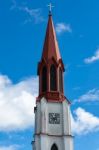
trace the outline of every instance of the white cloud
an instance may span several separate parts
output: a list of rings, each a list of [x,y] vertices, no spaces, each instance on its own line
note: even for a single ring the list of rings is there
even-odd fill
[[[74,100],[74,103],[79,102],[92,102],[99,101],[99,90],[95,89],[91,89],[93,90],[90,90],[86,93],[81,96],[77,99]]]
[[[26,15],[27,13],[29,18],[26,20],[25,19],[25,23],[33,21],[36,23],[43,22],[44,20],[43,16],[41,14],[41,9],[37,8],[39,9],[31,9],[27,7],[18,7],[19,9],[20,10],[26,13]]]
[[[70,32],[71,34],[72,30],[69,24],[59,23],[57,23],[56,26],[56,32],[59,34],[65,32]]]
[[[90,57],[84,59],[84,62],[87,64],[94,63],[92,62],[99,61],[99,49],[97,49],[94,55]]]
[[[90,113],[85,111],[85,110],[81,108],[77,108],[79,109],[76,109],[74,113],[74,118],[71,114],[72,125],[72,129],[74,134],[82,135],[85,134],[92,132],[99,131],[99,117],[97,117]]]
[[[2,131],[7,132],[5,131],[23,130],[29,128],[29,127],[33,127],[34,123],[34,114],[33,110],[35,105],[35,102],[38,91],[38,78],[36,77],[32,77],[28,79],[25,79],[16,84],[13,84],[10,79],[6,76],[2,75],[0,75],[0,131]],[[73,132],[74,134],[78,134],[80,135],[99,130],[99,118],[81,108],[79,108],[74,111],[74,115],[72,116],[71,114],[72,122],[72,126]],[[0,147],[0,150],[16,150],[15,147],[11,146],[9,147]],[[94,90],[90,92],[94,92],[96,90]]]
[[[9,146],[4,146],[0,147],[0,150],[16,150],[20,147],[17,145],[11,145]]]
[[[30,127],[34,125],[34,115],[33,111],[34,109],[36,96],[38,91],[38,80],[36,77],[32,77],[28,79],[23,80],[16,84],[13,84],[10,79],[6,76],[2,75],[0,75],[0,131],[7,131],[18,130],[22,130]]]
[[[17,4],[16,0],[12,0],[12,5],[10,9],[11,10],[16,9],[20,11],[25,13],[27,16],[26,17],[26,21],[25,19],[24,23],[30,22],[39,23],[44,21],[45,20],[42,15],[41,16],[42,10],[40,8],[34,9],[27,7],[29,6],[19,5]]]

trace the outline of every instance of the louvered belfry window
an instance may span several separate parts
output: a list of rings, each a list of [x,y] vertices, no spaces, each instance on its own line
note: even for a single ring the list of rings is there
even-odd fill
[[[42,70],[42,92],[46,92],[47,90],[47,69],[45,65]]]
[[[56,79],[56,67],[53,65],[51,65],[50,72],[50,90],[52,91],[56,91],[57,90]]]
[[[63,76],[61,68],[59,70],[59,86],[60,92],[63,92]]]

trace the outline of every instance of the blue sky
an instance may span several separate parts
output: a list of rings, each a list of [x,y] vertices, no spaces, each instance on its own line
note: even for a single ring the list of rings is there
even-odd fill
[[[40,60],[45,34],[48,17],[48,9],[46,6],[51,2],[49,0],[43,1],[45,0],[32,1],[34,0],[1,0],[0,3],[0,150],[20,150],[24,149],[27,150],[31,149],[31,141],[33,136],[34,124],[33,108],[35,104],[35,98],[37,94],[38,90],[37,67],[38,61]],[[76,150],[99,150],[99,0],[74,0],[59,0],[57,1],[53,0],[52,2],[54,6],[53,11],[53,18],[60,50],[66,70],[64,76],[65,94],[72,102],[71,111],[72,109],[72,126],[73,134],[75,135],[74,144]]]

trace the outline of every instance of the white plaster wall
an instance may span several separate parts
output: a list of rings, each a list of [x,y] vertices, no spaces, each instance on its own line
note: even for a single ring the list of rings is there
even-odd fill
[[[35,141],[33,145],[33,150],[41,150],[41,141],[40,136],[36,135],[35,136]]]
[[[58,149],[59,150],[64,150],[64,146],[63,137],[54,137],[53,135],[53,137],[45,135],[42,135],[41,138],[41,150],[51,150],[52,145],[55,144],[57,145]]]
[[[36,125],[35,123],[36,129],[36,133],[38,133],[38,135],[41,131],[41,103],[39,102],[37,102],[37,107],[36,116],[35,121],[36,119]]]
[[[67,101],[64,101],[63,104],[63,131],[64,135],[71,135],[71,121],[70,110],[70,106]]]
[[[41,135],[37,136],[36,137],[35,148],[37,148],[32,150],[51,150],[52,145],[55,144],[57,145],[58,149],[59,150],[73,150],[73,138],[68,136],[58,137],[54,136]]]
[[[36,118],[35,119],[36,125],[35,123],[36,128],[35,126],[36,130],[36,133],[45,133],[53,135],[62,135],[63,133],[63,114],[62,107],[62,103],[48,103],[45,98],[42,98],[41,102],[38,102],[37,105],[37,112],[35,113],[36,117],[35,115]],[[60,124],[49,124],[49,113],[59,113],[60,115]]]
[[[64,139],[64,150],[73,150],[74,149],[73,144],[73,137],[65,136]]]
[[[73,141],[72,137],[65,135],[71,135],[71,128],[70,111],[70,107],[67,101],[65,101],[61,103],[57,103],[47,102],[48,101],[44,98],[42,98],[40,102],[37,103],[37,108],[35,122],[36,120],[36,133],[38,134],[40,134],[35,136],[35,145],[36,149],[34,150],[51,150],[51,146],[55,143],[58,147],[58,150],[73,150]],[[49,124],[49,113],[59,113],[60,115],[60,124]]]
[[[47,121],[48,131],[47,129],[48,134],[55,135],[62,135],[62,131],[63,121],[62,106],[62,103],[48,103],[47,110],[47,119],[48,117]],[[60,124],[49,124],[49,113],[59,113],[60,115]]]
[[[46,113],[47,106],[47,102],[45,98],[42,98],[41,102],[37,102],[36,107],[37,105],[37,109],[35,113],[35,124],[36,128],[35,126],[36,132],[38,134],[42,132],[45,133],[46,131],[46,126],[47,128],[46,123],[47,122],[46,119],[47,114],[46,116],[47,112]]]
[[[63,139],[63,137],[48,137],[49,142],[50,141],[48,146],[48,150],[51,150],[52,145],[55,144],[57,145],[58,149],[59,150],[64,150]]]
[[[54,103],[50,102],[48,103],[45,98],[42,98],[41,102],[38,102],[37,105],[37,112],[35,114],[35,119],[36,133],[46,133],[54,135],[63,135],[61,134],[67,135],[71,135],[71,125],[70,112],[70,108],[69,104],[65,101],[61,103]],[[60,124],[49,124],[49,113],[59,113],[60,115]]]
[[[42,98],[41,103],[41,113],[40,111],[41,117],[40,115],[41,119],[41,132],[43,133],[47,133],[47,106],[48,104],[45,98]]]

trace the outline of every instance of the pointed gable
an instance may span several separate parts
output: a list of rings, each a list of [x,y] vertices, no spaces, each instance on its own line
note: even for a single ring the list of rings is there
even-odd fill
[[[57,61],[59,61],[61,58],[58,45],[56,37],[56,35],[52,19],[52,17],[50,14],[49,17],[47,28],[45,39],[43,50],[42,59],[49,60],[53,58]]]

